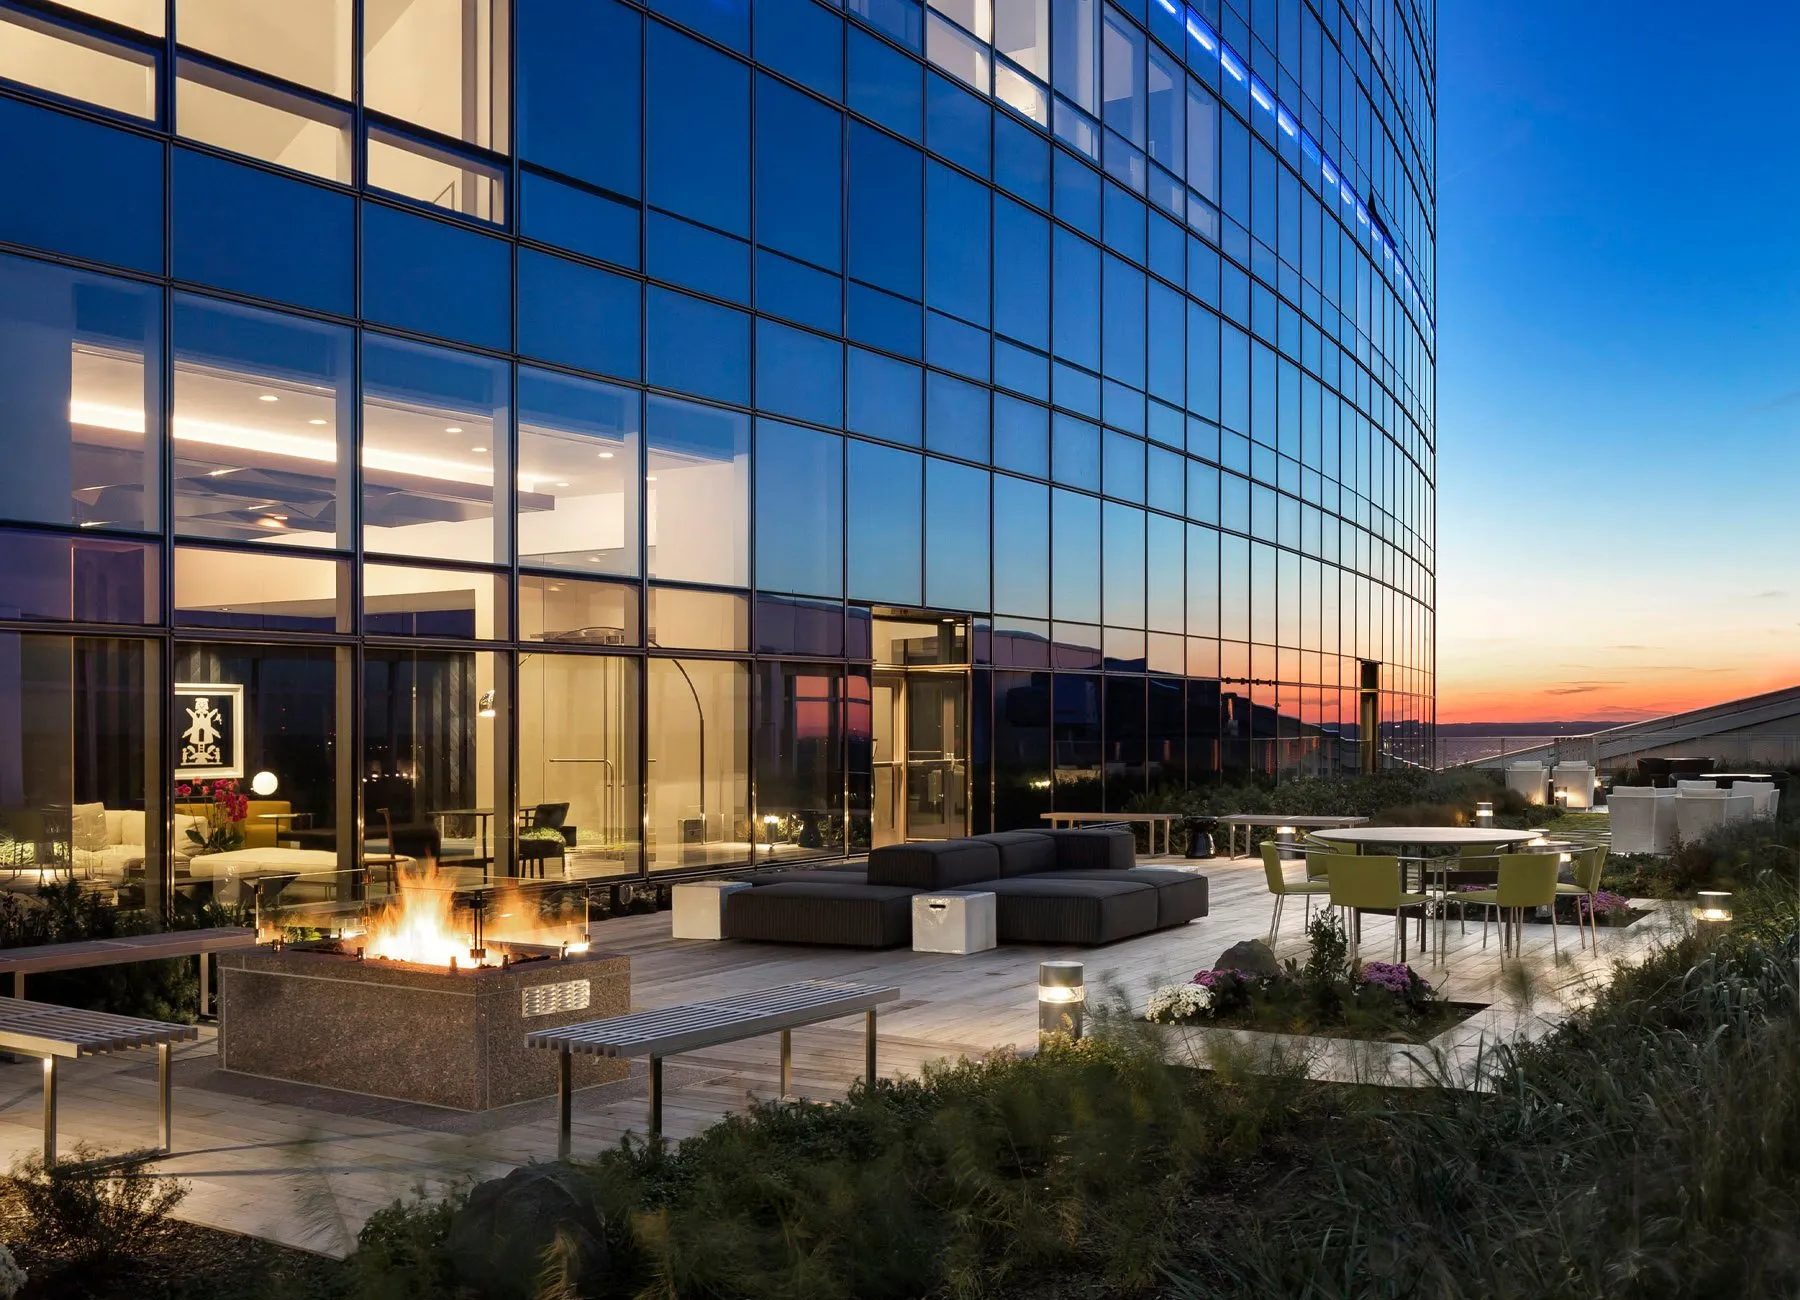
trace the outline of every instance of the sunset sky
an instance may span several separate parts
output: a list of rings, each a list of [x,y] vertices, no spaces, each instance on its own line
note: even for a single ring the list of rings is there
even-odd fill
[[[1663,1],[1439,5],[1439,368],[1438,720],[1636,719],[1800,683],[1800,163],[1793,107],[1793,51],[1800,46],[1800,6],[1758,4],[1754,23],[1715,20]]]

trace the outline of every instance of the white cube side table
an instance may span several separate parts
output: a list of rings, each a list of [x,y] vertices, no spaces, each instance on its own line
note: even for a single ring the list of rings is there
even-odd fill
[[[672,937],[678,939],[720,940],[724,937],[722,926],[726,896],[737,891],[752,888],[748,882],[715,880],[676,884],[672,888]]]
[[[996,895],[990,892],[973,891],[914,895],[912,902],[913,951],[964,954],[989,950],[997,947]]]

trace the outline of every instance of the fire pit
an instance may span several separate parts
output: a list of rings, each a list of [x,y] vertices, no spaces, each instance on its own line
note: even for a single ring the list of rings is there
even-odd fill
[[[220,956],[221,1062],[225,1070],[464,1110],[481,1110],[555,1094],[557,1063],[552,1054],[526,1051],[526,1032],[627,1013],[630,1009],[628,960],[624,955],[588,951],[585,942],[514,926],[495,938],[496,920],[533,913],[526,905],[477,899],[460,909],[473,923],[459,925],[459,903],[452,892],[428,873],[403,878],[395,901],[371,913],[366,933],[350,933],[333,945],[289,945]],[[574,1063],[577,1088],[626,1077],[626,1062],[584,1057]]]

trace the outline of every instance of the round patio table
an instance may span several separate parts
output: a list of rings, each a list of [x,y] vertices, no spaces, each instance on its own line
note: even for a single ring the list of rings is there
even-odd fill
[[[1472,845],[1521,846],[1542,837],[1542,831],[1467,827],[1423,826],[1358,826],[1344,829],[1313,831],[1314,837],[1325,841],[1360,845],[1385,845],[1399,847],[1401,886],[1404,891],[1406,867],[1408,859],[1424,860],[1424,849]],[[1446,934],[1446,907],[1440,906],[1438,954],[1441,962]],[[1401,940],[1403,962],[1405,955],[1405,936],[1403,927]],[[1424,920],[1421,916],[1421,944],[1424,938]],[[1403,925],[1402,917],[1396,915],[1396,924]]]

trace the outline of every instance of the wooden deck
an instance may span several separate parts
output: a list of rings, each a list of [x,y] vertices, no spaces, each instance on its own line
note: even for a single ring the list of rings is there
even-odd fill
[[[181,1217],[335,1254],[345,1254],[368,1213],[419,1188],[496,1175],[523,1162],[553,1158],[558,1141],[554,1097],[475,1115],[227,1074],[217,1068],[215,1034],[209,1029],[176,1052],[173,1153],[158,1166],[191,1184]],[[672,940],[669,912],[621,918],[595,926],[595,945],[630,955],[634,1009],[652,1008],[807,978],[899,985],[902,998],[882,1008],[879,1064],[883,1076],[918,1072],[927,1062],[1036,1042],[1035,968],[1040,959],[1071,958],[1086,962],[1090,1005],[1114,1001],[1138,1008],[1157,984],[1186,980],[1238,940],[1266,935],[1270,905],[1261,864],[1216,859],[1197,865],[1211,878],[1212,914],[1185,927],[1097,949],[1008,947],[970,956],[799,948],[760,944]],[[1451,921],[1447,969],[1415,953],[1411,959],[1455,1000],[1493,1004],[1454,1034],[1457,1045],[1540,1034],[1608,977],[1613,962],[1640,958],[1678,919],[1660,909],[1626,930],[1601,931],[1598,956],[1578,951],[1573,927],[1562,928],[1562,958],[1552,959],[1549,926],[1526,926],[1524,966],[1534,974],[1528,1003],[1514,979],[1501,980],[1497,936],[1482,951],[1479,923],[1462,935]],[[779,1088],[778,1042],[773,1035],[669,1059],[665,1069],[665,1132],[680,1138]],[[113,1151],[145,1146],[156,1083],[154,1064],[126,1058],[78,1062],[64,1073],[60,1109],[65,1151],[80,1140]],[[863,1069],[862,1023],[850,1021],[794,1031],[794,1090],[809,1097],[840,1097]],[[576,1093],[573,1124],[574,1151],[591,1154],[646,1125],[645,1083],[641,1061],[630,1079]],[[0,1162],[32,1151],[40,1139],[39,1065],[0,1064]],[[1277,954],[1303,954],[1300,899],[1291,899]],[[1364,929],[1364,956],[1386,959],[1390,921],[1369,917]]]

